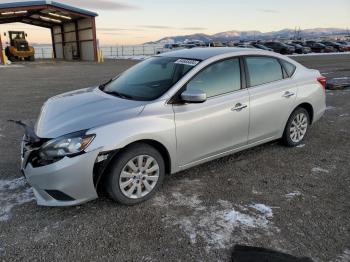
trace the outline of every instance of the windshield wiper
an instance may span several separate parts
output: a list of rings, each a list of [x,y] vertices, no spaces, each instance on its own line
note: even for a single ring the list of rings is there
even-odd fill
[[[107,81],[107,82],[100,85],[99,86],[100,90],[103,90],[105,86],[113,81],[113,78]]]
[[[131,96],[132,95],[123,94],[119,92],[115,91],[105,91],[105,93],[116,96],[122,98],[126,99],[135,100],[135,97]]]

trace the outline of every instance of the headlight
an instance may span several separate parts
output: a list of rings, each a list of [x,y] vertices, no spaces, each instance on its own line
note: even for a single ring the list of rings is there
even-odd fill
[[[49,160],[66,156],[71,156],[83,152],[93,140],[95,136],[94,134],[88,135],[85,134],[85,130],[81,132],[77,132],[66,135],[49,141],[42,145],[39,155],[43,159]]]

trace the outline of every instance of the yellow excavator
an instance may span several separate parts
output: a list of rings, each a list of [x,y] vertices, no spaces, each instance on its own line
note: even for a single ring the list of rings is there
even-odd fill
[[[11,62],[18,61],[26,60],[27,61],[34,61],[35,59],[34,57],[35,53],[34,49],[31,45],[30,47],[27,40],[26,41],[27,34],[23,31],[10,31],[9,30],[8,35],[10,41],[9,44],[10,45],[5,48],[5,53],[8,58]],[[6,32],[5,35],[6,37]]]

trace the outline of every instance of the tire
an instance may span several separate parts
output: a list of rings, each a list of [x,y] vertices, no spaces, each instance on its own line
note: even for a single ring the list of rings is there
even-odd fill
[[[289,147],[294,147],[300,145],[304,140],[307,134],[310,122],[310,117],[308,111],[303,108],[299,107],[293,111],[289,118],[284,131],[282,139],[283,144]]]
[[[108,194],[113,200],[125,205],[134,205],[147,200],[152,197],[162,184],[165,176],[165,166],[163,158],[159,152],[153,147],[144,143],[138,143],[128,147],[115,157],[115,158],[108,169],[106,175],[105,184],[105,188]],[[139,165],[139,159],[142,159],[141,169]],[[154,169],[151,173],[150,171]]]
[[[8,46],[7,48],[6,46],[5,50],[5,54],[7,57],[9,61],[13,62],[17,61],[16,60],[15,56],[12,55]]]
[[[33,54],[32,56],[29,56],[28,60],[33,62],[34,60],[35,62],[35,58]]]

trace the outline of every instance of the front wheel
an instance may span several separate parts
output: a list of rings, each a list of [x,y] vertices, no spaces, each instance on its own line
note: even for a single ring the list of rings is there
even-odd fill
[[[307,110],[299,107],[293,112],[289,118],[283,134],[282,140],[285,145],[290,147],[294,147],[300,145],[303,141],[307,133],[310,120],[309,114]]]
[[[119,155],[115,159],[108,171],[105,186],[110,197],[114,200],[122,204],[129,205],[133,205],[144,201],[148,199],[156,192],[163,182],[165,174],[165,166],[164,161],[160,153],[153,147],[147,144],[139,143],[129,147]]]

